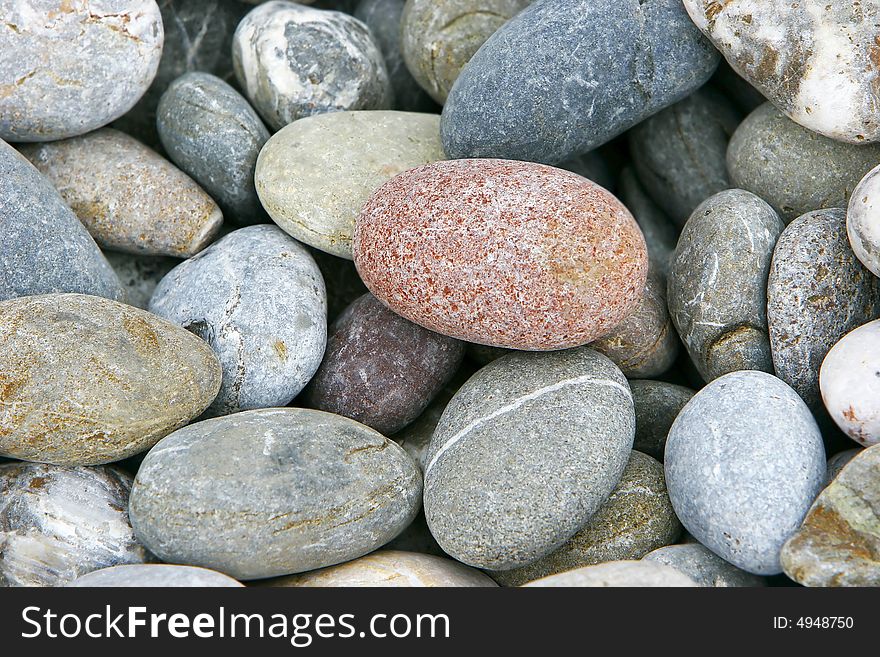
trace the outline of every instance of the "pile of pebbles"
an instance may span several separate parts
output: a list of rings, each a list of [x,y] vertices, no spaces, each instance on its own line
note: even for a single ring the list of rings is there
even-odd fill
[[[771,0],[382,0],[293,2],[220,0],[0,1],[0,586],[475,586],[880,586],[880,114],[880,10],[875,3]]]

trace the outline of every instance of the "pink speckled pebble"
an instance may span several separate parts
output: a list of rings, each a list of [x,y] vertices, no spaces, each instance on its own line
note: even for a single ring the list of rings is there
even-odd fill
[[[622,204],[606,190],[571,172],[529,162],[483,159],[442,161],[404,172],[381,186],[360,212],[353,239],[354,261],[368,289],[399,315],[434,331],[471,342],[525,350],[553,350],[583,345],[605,335],[634,309],[645,286],[648,264],[645,241],[634,219]]]

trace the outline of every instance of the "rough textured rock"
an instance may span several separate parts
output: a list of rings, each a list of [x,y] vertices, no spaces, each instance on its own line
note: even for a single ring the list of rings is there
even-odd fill
[[[163,560],[215,569],[239,579],[259,579],[307,571],[355,559],[387,543],[410,523],[418,510],[422,484],[418,468],[399,446],[357,422],[322,412],[302,409],[260,409],[192,424],[167,437],[148,454],[136,476],[130,500],[131,521],[141,542]]]
[[[538,0],[516,16],[486,42],[461,73],[445,104],[441,126],[444,147],[449,157],[498,157],[556,164],[601,145],[665,107],[683,99],[708,80],[718,63],[718,54],[691,23],[679,0],[574,0],[562,3],[551,0]]]
[[[57,292],[77,292],[121,300],[125,295],[120,281],[92,238],[68,207],[49,181],[12,147],[0,140],[0,301],[16,297]]]
[[[720,558],[698,542],[680,545],[671,545],[657,549],[645,556],[642,560],[663,564],[676,569],[696,582],[699,586],[708,587],[763,587],[766,581],[761,577],[751,574],[736,567]]]
[[[822,408],[819,386],[819,369],[828,351],[847,333],[880,315],[880,282],[861,265],[850,248],[846,233],[846,213],[838,208],[808,213],[790,224],[782,233],[775,248],[767,288],[767,312],[771,349],[776,375],[792,387],[814,411]]]
[[[308,406],[354,419],[386,435],[399,431],[418,417],[455,374],[464,357],[464,345],[457,340],[429,331],[395,314],[369,293],[355,301],[330,327],[324,359],[305,391],[304,401]]]
[[[268,131],[256,113],[242,96],[223,80],[206,73],[188,73],[174,81],[160,99],[157,112],[157,127],[162,144],[172,161],[202,186],[218,203],[228,218],[240,224],[260,223],[265,215],[254,186],[254,173],[259,152],[270,136]]]
[[[875,320],[848,333],[830,349],[821,365],[819,377],[820,391],[825,406],[834,421],[844,433],[861,445],[866,447],[880,443],[880,378],[876,373],[880,368],[877,356],[880,351],[880,320]]]
[[[632,313],[624,319],[604,337],[590,344],[591,348],[607,356],[620,368],[626,377],[654,377],[664,373],[672,366],[678,356],[680,344],[667,309],[665,283],[656,275],[650,273],[642,298]]]
[[[880,97],[880,61],[877,52],[876,36],[880,10],[876,4],[852,0],[829,2],[825,0],[730,0],[722,2],[703,0],[684,0],[684,5],[696,25],[708,36],[734,69],[793,120],[815,132],[843,141],[861,143],[880,140],[880,122],[876,110]]]
[[[606,358],[587,348],[544,354],[511,354],[479,370],[456,394],[444,412],[434,434],[426,457],[424,507],[430,530],[446,553],[469,565],[496,570],[508,570],[536,560],[556,550],[586,524],[608,498],[621,477],[631,450],[635,420],[630,391],[621,372]]]
[[[495,587],[497,583],[479,571],[449,559],[436,556],[391,550],[381,550],[347,563],[307,573],[287,577],[269,582],[272,586],[295,587]]]
[[[835,480],[822,492],[807,515],[802,526],[783,547],[781,559],[786,575],[805,586],[880,586],[880,447],[876,446],[863,451],[845,466]]]
[[[608,192],[574,173],[537,164],[499,160],[459,160],[434,163],[400,174],[381,187],[365,205],[356,223],[353,245],[354,261],[367,288],[394,311],[431,330],[467,341],[519,349],[550,350],[583,345],[603,336],[634,310],[646,283],[648,260],[643,236],[629,212]]]
[[[91,572],[79,577],[67,586],[74,587],[122,587],[126,588],[157,587],[165,588],[170,587],[186,588],[195,587],[243,587],[241,583],[221,573],[206,569],[186,566],[159,564],[145,564],[141,565],[127,565],[115,566]]]
[[[392,91],[382,54],[366,26],[355,18],[339,12],[324,11],[273,0],[255,8],[244,17],[236,29],[233,41],[233,65],[239,82],[253,105],[272,129],[277,130],[300,118],[323,112],[365,109],[385,109],[391,107]]]
[[[210,243],[219,231],[223,217],[215,202],[193,180],[136,139],[114,129],[105,128],[84,136],[56,142],[22,147],[22,152],[52,183],[83,224],[102,247],[134,253],[188,257],[198,252]]]
[[[696,583],[680,571],[662,564],[643,561],[616,561],[585,567],[551,576],[526,584],[529,587],[697,587]]]
[[[721,94],[705,87],[685,99],[649,118],[627,134],[634,167],[639,179],[653,199],[679,225],[683,225],[695,208],[710,196],[731,187],[726,162],[728,142],[740,122],[739,114]]]
[[[678,517],[690,534],[716,554],[739,568],[758,575],[772,575],[782,572],[778,554],[783,544],[795,531],[824,483],[826,462],[821,433],[808,408],[792,389],[778,379],[764,372],[742,371],[728,374],[712,382],[695,395],[678,416],[669,432],[665,456],[665,471],[669,495]]]
[[[156,287],[164,276],[180,263],[180,260],[170,257],[140,255],[109,251],[104,254],[121,282],[125,292],[125,303],[143,309],[147,309],[151,297]]]
[[[826,480],[829,483],[838,475],[845,465],[851,461],[856,456],[863,451],[862,448],[852,448],[838,453],[828,459],[826,474],[827,472]]]
[[[621,172],[619,184],[621,200],[634,216],[645,238],[652,272],[656,273],[665,283],[671,264],[672,257],[678,240],[678,230],[672,221],[653,201],[647,194],[631,168],[627,167]]]
[[[275,222],[294,237],[314,247],[340,257],[351,258],[351,242],[355,221],[362,207],[380,186],[398,174],[421,165],[445,159],[438,135],[439,117],[435,115],[385,111],[335,112],[297,120],[272,137],[260,153],[256,170],[256,188],[264,207]]]
[[[736,186],[754,193],[772,205],[786,223],[808,212],[824,208],[846,207],[852,191],[865,174],[880,162],[880,145],[852,145],[830,139],[805,128],[790,120],[770,103],[765,103],[752,112],[739,126],[731,139],[727,154],[727,165],[733,182]]]
[[[773,372],[767,324],[767,283],[773,250],[784,225],[772,208],[759,198],[744,190],[727,190],[710,197],[696,209],[683,230],[674,254],[668,281],[668,305],[673,322],[701,376],[708,381],[731,371],[752,369]]]
[[[633,397],[636,416],[636,430],[634,444],[635,449],[662,461],[665,451],[665,446],[669,430],[680,411],[696,393],[689,388],[661,381],[641,380],[631,380],[629,383]]]
[[[648,456],[634,450],[617,486],[608,499],[583,528],[556,551],[526,566],[512,570],[492,573],[493,579],[505,586],[518,586],[530,581],[582,567],[610,561],[638,559],[655,549],[673,543],[681,532],[681,526],[672,508],[666,489],[662,464]]]
[[[83,134],[105,125],[127,112],[145,92],[156,74],[163,46],[163,26],[156,0],[137,0],[102,2],[58,2],[54,0],[0,0],[0,52],[10,54],[0,61],[0,138],[15,142],[48,141]]]
[[[11,299],[0,304],[0,455],[62,465],[93,465],[122,459],[151,447],[156,441],[200,414],[214,398],[220,385],[220,366],[208,347],[198,338],[161,319],[136,308],[94,296],[75,294],[54,294]]]
[[[859,261],[876,276],[880,273],[880,228],[878,228],[878,214],[880,214],[880,165],[870,171],[857,185],[850,200],[846,219],[847,223],[847,233],[852,248]]]
[[[154,292],[149,305],[150,311],[198,335],[213,349],[223,368],[223,383],[209,410],[210,414],[225,414],[248,409],[287,405],[303,388],[319,367],[326,345],[326,294],[320,271],[306,249],[273,225],[257,225],[234,231],[197,256],[179,265],[164,278]]]
[[[0,564],[0,586],[59,586],[95,569],[116,565],[140,563],[148,559],[148,554],[136,540],[128,519],[127,504],[132,478],[115,468],[68,468],[39,464],[17,463],[0,463]]]
[[[453,0],[445,2],[437,2],[433,0],[408,0],[403,13],[400,30],[402,36],[400,45],[406,65],[413,77],[432,98],[442,105],[463,68],[487,39],[510,19],[530,4],[532,0]]]

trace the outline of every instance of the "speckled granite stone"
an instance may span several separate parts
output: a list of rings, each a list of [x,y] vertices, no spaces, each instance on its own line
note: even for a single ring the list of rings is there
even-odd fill
[[[445,552],[466,564],[494,570],[507,570],[530,563],[556,550],[586,524],[608,498],[622,475],[631,450],[635,420],[630,391],[621,372],[606,358],[587,348],[543,354],[511,354],[479,370],[458,392],[447,407],[435,431],[426,457],[424,507],[430,530]]]
[[[45,0],[0,0],[0,52],[5,53],[0,62],[0,138],[15,142],[50,141],[83,134],[105,125],[127,112],[145,92],[156,74],[163,46],[163,22],[155,0],[102,0],[93,2]]]
[[[0,301],[17,297],[55,292],[78,292],[122,300],[125,294],[118,278],[92,238],[48,180],[14,149],[0,139]]]
[[[783,544],[797,529],[825,481],[826,459],[820,431],[808,408],[792,389],[772,375],[755,371],[739,371],[720,377],[698,392],[679,414],[669,433],[665,455],[666,482],[673,506],[684,527],[701,543],[737,567],[757,575],[773,575],[782,572],[778,554]]]
[[[91,572],[79,577],[67,586],[74,587],[120,587],[125,588],[158,587],[164,588],[173,587],[181,588],[200,587],[243,587],[241,583],[221,573],[206,569],[187,566],[160,564],[144,564],[140,565],[127,565],[115,566]]]
[[[633,397],[636,416],[636,432],[633,448],[662,461],[665,451],[665,445],[669,430],[678,414],[696,392],[690,388],[661,381],[641,380],[630,380],[629,383]]]
[[[135,564],[148,560],[148,554],[136,540],[128,519],[127,504],[132,478],[118,469],[109,467],[71,468],[29,463],[0,463],[0,586],[59,586],[91,571],[119,564]]]
[[[696,583],[680,571],[660,563],[641,561],[615,561],[586,567],[543,578],[524,585],[531,587],[697,587]]]
[[[463,69],[445,104],[441,126],[444,147],[449,157],[495,157],[557,163],[599,146],[667,106],[681,100],[708,80],[718,63],[718,54],[690,21],[679,0],[573,0],[563,3],[553,0],[537,0],[494,34]]]
[[[766,585],[765,579],[742,570],[725,561],[697,542],[680,545],[671,545],[657,549],[645,556],[643,560],[662,564],[672,567],[694,580],[699,586],[708,587],[761,587]]]
[[[137,474],[130,499],[131,520],[138,538],[155,554],[166,561],[208,567],[241,579],[258,579],[313,570],[361,557],[388,542],[409,524],[418,510],[422,484],[419,469],[399,446],[356,421],[317,411],[290,408],[254,410],[192,424],[173,433],[150,451]]]
[[[205,340],[217,356],[223,368],[223,383],[209,410],[212,415],[232,413],[242,410],[286,405],[301,391],[320,365],[326,344],[326,295],[323,280],[315,262],[302,246],[273,225],[257,225],[234,231],[194,258],[179,265],[164,278],[154,292],[149,305],[151,312],[189,330]]]
[[[353,243],[354,260],[369,291],[396,312],[428,329],[467,341],[519,349],[550,350],[583,345],[603,336],[634,310],[645,286],[648,264],[645,242],[635,221],[619,201],[602,188],[573,173],[533,163],[498,160],[459,160],[434,163],[400,174],[379,188],[366,204],[357,219]]]

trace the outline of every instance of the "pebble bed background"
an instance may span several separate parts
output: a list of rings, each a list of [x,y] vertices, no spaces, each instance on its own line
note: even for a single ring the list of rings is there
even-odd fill
[[[314,2],[207,0],[0,0],[0,586],[655,586],[880,586],[880,45],[880,3],[846,0],[318,0]]]

